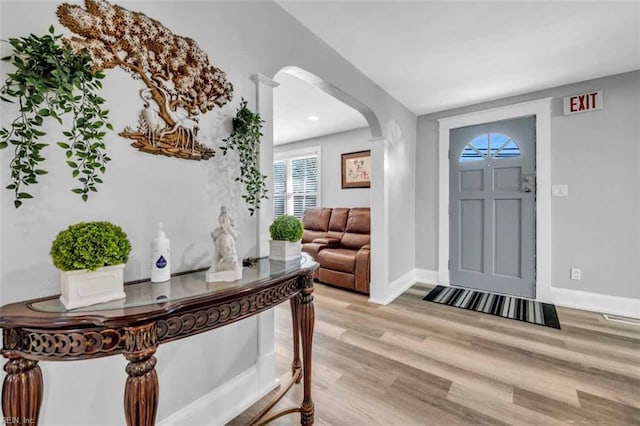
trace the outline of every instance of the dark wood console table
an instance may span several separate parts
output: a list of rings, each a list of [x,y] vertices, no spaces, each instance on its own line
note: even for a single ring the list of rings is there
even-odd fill
[[[319,266],[304,253],[301,260],[287,263],[262,259],[254,266],[244,268],[242,280],[226,283],[206,283],[204,270],[175,276],[167,283],[138,282],[125,285],[126,299],[66,311],[56,296],[10,304],[0,308],[0,326],[3,330],[3,356],[8,359],[4,367],[6,373],[2,393],[2,410],[5,418],[19,419],[22,423],[37,424],[43,393],[43,380],[38,361],[69,361],[123,354],[129,362],[126,368],[127,376],[124,393],[124,410],[128,426],[155,424],[159,393],[155,353],[160,344],[184,338],[220,327],[260,313],[290,299],[293,328],[294,358],[292,364],[292,380],[251,423],[264,424],[285,414],[300,413],[302,425],[312,425],[314,420],[314,407],[311,395],[312,349],[314,316],[312,275]],[[300,406],[264,417],[291,386],[303,380],[303,400]],[[302,364],[300,358],[300,346],[302,346]]]

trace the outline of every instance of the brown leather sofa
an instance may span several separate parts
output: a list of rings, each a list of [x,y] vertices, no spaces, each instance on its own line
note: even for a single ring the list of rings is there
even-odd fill
[[[370,208],[314,208],[305,210],[302,221],[304,228],[302,250],[315,258],[321,266],[315,276],[318,281],[363,293],[369,294],[370,274]]]

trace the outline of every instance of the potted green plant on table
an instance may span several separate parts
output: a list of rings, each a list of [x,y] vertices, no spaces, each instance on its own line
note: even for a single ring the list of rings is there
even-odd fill
[[[301,221],[294,216],[288,215],[284,215],[275,219],[269,228],[271,237],[270,244],[270,258],[274,260],[284,261],[288,261],[296,259],[300,257],[301,249],[301,245],[300,241],[303,235],[303,225]]]
[[[84,222],[73,225],[58,234],[51,247],[51,254],[54,264],[61,272],[61,293],[60,300],[67,309],[71,309],[109,301],[124,298],[125,294],[123,288],[123,270],[131,249],[130,243],[125,232],[118,226],[103,221],[101,222]]]

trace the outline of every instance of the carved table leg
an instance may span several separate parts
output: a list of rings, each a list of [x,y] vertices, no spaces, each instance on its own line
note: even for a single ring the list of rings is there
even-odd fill
[[[128,426],[151,426],[155,424],[159,395],[159,387],[157,373],[155,369],[156,359],[153,355],[157,348],[157,338],[155,324],[147,324],[142,326],[125,328],[126,349],[125,356],[129,363],[126,368],[128,376],[125,387],[124,404],[126,421]]]
[[[9,352],[3,355],[9,359],[3,368],[7,374],[4,380],[2,392],[2,402],[3,418],[23,424],[37,424],[43,396],[43,382],[42,373],[36,361],[25,359],[13,354]]]
[[[311,395],[312,375],[312,347],[313,333],[315,317],[313,299],[313,281],[311,277],[307,277],[307,280],[299,298],[300,302],[299,306],[302,347],[303,367],[303,378],[304,394],[301,410],[301,425],[312,425],[314,422],[314,406]]]
[[[292,369],[292,375],[301,368],[300,353],[300,327],[299,302],[300,295],[296,295],[290,299],[291,310],[293,329],[293,359],[291,367]],[[296,381],[296,383],[299,383],[301,379],[301,375]]]

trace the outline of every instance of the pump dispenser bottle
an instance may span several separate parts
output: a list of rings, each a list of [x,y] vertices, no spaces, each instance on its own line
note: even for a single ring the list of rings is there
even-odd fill
[[[164,232],[162,223],[158,223],[158,228],[157,233],[151,244],[151,282],[164,282],[170,280],[170,242]]]

